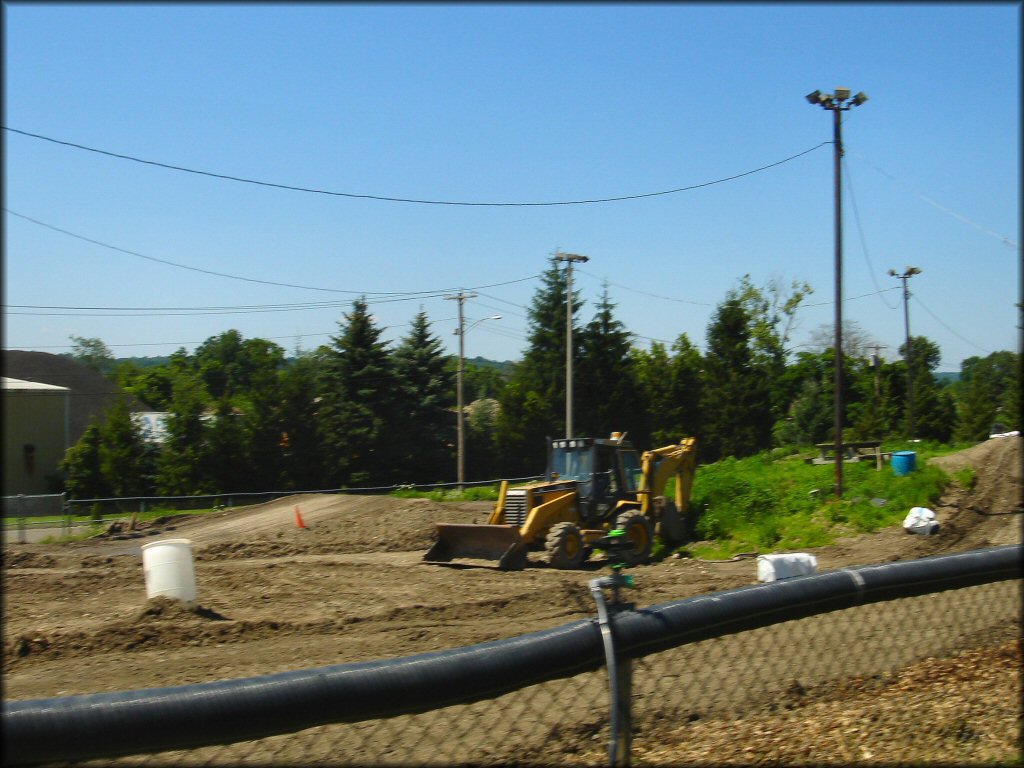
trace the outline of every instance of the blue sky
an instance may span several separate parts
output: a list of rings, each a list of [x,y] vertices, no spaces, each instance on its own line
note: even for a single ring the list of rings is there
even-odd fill
[[[943,370],[958,370],[963,358],[1016,347],[1020,272],[1020,4],[284,5],[4,4],[4,17],[4,250],[4,348],[67,352],[70,335],[101,338],[119,356],[168,354],[230,329],[274,340],[290,352],[324,344],[355,297],[365,294],[387,339],[399,339],[421,307],[449,350],[456,351],[454,291],[478,293],[464,307],[469,322],[501,314],[466,333],[466,355],[518,360],[526,342],[526,309],[555,249],[591,257],[574,275],[587,323],[606,281],[617,315],[641,347],[685,333],[701,347],[714,308],[746,273],[756,285],[804,279],[814,287],[790,340],[796,351],[834,317],[832,114],[805,102],[807,92],[845,87],[869,94],[868,103],[844,113],[844,314],[895,357],[905,331],[899,281],[886,274],[913,264],[924,271],[911,280],[911,330],[940,344]],[[170,170],[60,145],[15,130],[176,166],[291,186],[371,196],[466,202],[559,202],[637,195],[739,178],[672,194],[606,203],[542,206],[430,205],[298,192]]]

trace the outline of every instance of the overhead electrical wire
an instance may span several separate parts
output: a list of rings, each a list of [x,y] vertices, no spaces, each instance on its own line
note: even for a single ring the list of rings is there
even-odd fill
[[[969,345],[987,354],[992,354],[992,350],[987,349],[964,337],[950,327],[937,315],[930,310],[920,299],[915,293],[911,293],[911,297],[937,322],[950,333]]]
[[[851,200],[862,249],[865,259],[870,277],[880,299],[887,308],[891,310],[898,307],[894,304],[889,304],[882,291],[875,274],[875,270],[870,258],[867,247],[852,184],[851,177],[848,166],[844,157],[841,161],[846,171],[845,177],[848,192]]]
[[[266,285],[362,296],[383,297],[379,299],[370,299],[368,303],[376,301],[401,300],[420,298],[432,298],[457,291],[464,288],[449,288],[436,290],[405,292],[379,292],[329,288],[286,283],[252,278],[190,266],[147,255],[102,242],[41,221],[4,207],[2,211],[40,226],[95,245],[122,253],[169,266],[225,278]],[[491,288],[523,282],[535,279],[541,275],[532,275],[518,279],[468,288],[464,290],[477,290],[477,288]]]
[[[884,170],[874,165],[865,157],[856,151],[852,153],[875,171],[903,187],[928,204],[962,222],[967,224],[996,239],[1009,247],[1019,250],[1019,244],[1008,237],[997,233],[942,205],[926,195],[916,190]]]
[[[530,207],[580,205],[614,202],[668,195],[723,183],[761,172],[794,160],[833,142],[826,141],[784,159],[744,172],[715,180],[667,190],[646,193],[600,198],[557,201],[522,202],[483,202],[408,198],[326,190],[258,180],[196,169],[145,159],[79,144],[9,127],[2,126],[6,131],[60,145],[116,158],[167,169],[230,181],[299,192],[357,199],[416,204],[479,207]]]

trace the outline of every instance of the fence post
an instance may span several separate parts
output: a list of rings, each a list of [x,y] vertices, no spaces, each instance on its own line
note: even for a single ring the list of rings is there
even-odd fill
[[[18,494],[18,502],[19,520],[18,525],[19,539],[19,543],[26,544],[26,536],[25,527],[26,523],[25,514],[25,507],[24,494]]]
[[[621,601],[620,596],[621,587],[633,587],[633,577],[623,575],[620,570],[625,566],[623,555],[633,545],[625,538],[623,530],[616,529],[594,543],[594,547],[607,552],[612,570],[612,575],[590,580],[589,586],[598,610],[598,618],[605,653],[609,687],[610,725],[608,753],[609,766],[613,768],[629,768],[632,731],[631,707],[632,661],[628,656],[617,654],[615,650],[611,616],[634,608],[634,604]],[[606,604],[603,589],[612,589],[612,601]]]

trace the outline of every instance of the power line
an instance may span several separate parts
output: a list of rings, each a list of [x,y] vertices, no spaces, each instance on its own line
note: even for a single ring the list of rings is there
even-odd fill
[[[784,164],[831,143],[827,141],[779,161],[745,172],[711,181],[668,190],[639,194],[580,200],[536,202],[481,202],[407,198],[335,191],[270,182],[189,168],[113,152],[3,126],[4,130],[56,144],[116,158],[167,169],[231,181],[306,193],[390,202],[436,205],[488,207],[526,207],[578,205],[613,202],[668,195],[731,181]]]
[[[396,300],[391,297],[415,298],[434,298],[455,289],[406,292],[380,292],[327,288],[319,286],[309,286],[257,279],[190,266],[147,255],[102,242],[41,221],[4,207],[5,212],[40,226],[98,246],[147,260],[187,270],[220,277],[267,285],[363,296],[375,296],[386,297],[378,300]],[[533,275],[524,278],[481,286],[483,288],[499,287],[535,279],[541,275]]]
[[[938,316],[929,309],[919,298],[916,293],[910,295],[933,319],[949,332],[965,343],[987,354],[992,354],[992,350],[987,349],[964,337],[950,327]]]
[[[713,304],[705,302],[699,302],[660,295],[636,289],[607,280],[585,270],[577,268],[577,271],[595,279],[602,280],[608,284],[634,293],[677,303],[701,306],[714,306]]]
[[[865,157],[859,153],[853,152],[857,157],[871,168],[877,172],[903,187],[928,204],[962,222],[967,224],[992,237],[1001,241],[1004,245],[1019,250],[1019,244],[1008,237],[1001,235],[942,205],[898,179],[884,170],[874,165]]]
[[[842,162],[846,172],[846,183],[853,209],[858,232],[862,249],[871,279],[880,299],[888,309],[896,309],[896,305],[890,305],[882,292],[876,277],[873,265],[868,252],[867,246],[855,197],[848,165],[843,157]]]

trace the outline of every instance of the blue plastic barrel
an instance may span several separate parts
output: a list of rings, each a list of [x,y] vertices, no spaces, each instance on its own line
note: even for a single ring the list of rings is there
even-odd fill
[[[905,476],[915,471],[916,465],[916,452],[912,451],[897,451],[892,453],[891,458],[891,463],[894,475],[899,476]]]

